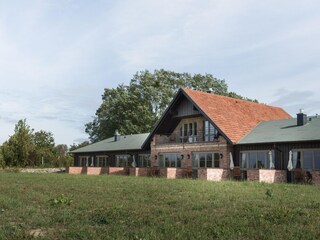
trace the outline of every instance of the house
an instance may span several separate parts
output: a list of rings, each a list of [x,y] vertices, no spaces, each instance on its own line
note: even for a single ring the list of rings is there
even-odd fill
[[[216,180],[228,179],[233,176],[230,170],[230,155],[234,156],[235,147],[239,141],[257,126],[260,122],[281,119],[291,119],[290,115],[280,108],[270,106],[266,105],[198,91],[187,89],[180,89],[175,97],[149,136],[144,144],[145,147],[150,145],[151,151],[151,165],[160,169],[160,174],[168,178],[182,177],[191,171],[193,176],[201,179]]]
[[[236,163],[241,169],[244,178],[261,181],[304,182],[309,181],[315,183],[320,183],[320,118],[317,116],[309,117],[302,112],[297,114],[297,118],[261,122],[249,133],[239,141],[235,148]],[[268,159],[267,152],[272,154],[272,161],[275,166],[270,166]],[[270,167],[274,167],[273,175],[266,176]],[[289,159],[291,159],[292,169],[287,172]]]
[[[114,137],[106,139],[102,141],[71,151],[74,157],[74,167],[70,167],[67,171],[71,174],[76,174],[85,173],[89,175],[110,174],[129,174],[129,167],[136,166],[140,166],[139,175],[146,175],[147,167],[150,167],[150,151],[147,147],[142,150],[142,146],[149,134],[147,133],[122,136],[116,130]]]
[[[110,156],[106,162],[109,167],[122,167],[121,173],[135,175],[158,175],[168,178],[173,178],[191,176],[196,178],[219,181],[225,179],[235,178],[271,182],[297,182],[312,178],[312,182],[317,182],[320,177],[316,170],[320,167],[320,117],[308,117],[303,113],[297,114],[297,119],[293,118],[281,108],[188,89],[180,89],[150,134],[125,136],[126,144],[116,140],[116,136],[112,138],[72,151],[75,155],[75,166],[96,167],[96,159],[103,154]],[[123,164],[116,160],[119,155],[127,154],[128,160]],[[146,157],[148,164],[141,164],[142,155]],[[287,169],[289,162],[293,167],[290,172]],[[130,144],[132,140],[135,145],[134,149]],[[136,166],[128,170],[124,170],[131,166]]]

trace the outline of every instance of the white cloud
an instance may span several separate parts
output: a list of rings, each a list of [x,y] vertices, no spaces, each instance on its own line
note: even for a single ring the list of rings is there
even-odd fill
[[[313,115],[318,114],[320,109],[319,108],[320,101],[317,97],[316,93],[312,91],[298,90],[290,91],[286,89],[278,89],[278,90],[274,96],[275,97],[275,101],[271,103],[273,105],[282,107],[293,116],[295,116],[297,112],[298,113],[300,109],[304,109],[305,113],[309,115]]]

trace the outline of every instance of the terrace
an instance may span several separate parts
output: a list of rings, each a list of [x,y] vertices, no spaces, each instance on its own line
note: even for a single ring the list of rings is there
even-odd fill
[[[174,131],[174,132],[166,134],[157,135],[156,134],[154,139],[157,145],[178,144],[189,144],[198,143],[213,142],[217,142],[221,139],[219,137],[220,135],[218,133],[214,133],[210,134],[206,131],[198,131],[192,134],[190,133],[191,134],[184,133],[180,131]]]

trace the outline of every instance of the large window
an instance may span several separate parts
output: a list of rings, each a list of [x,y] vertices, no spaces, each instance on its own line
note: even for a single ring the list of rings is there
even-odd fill
[[[273,169],[275,168],[274,161],[274,150],[270,151],[263,150],[265,151],[242,151],[240,154],[240,165],[241,169]]]
[[[129,161],[131,160],[131,156],[129,155],[116,155],[116,167],[128,167],[129,165]]]
[[[150,167],[151,165],[150,158],[150,154],[140,154],[138,158],[138,167]]]
[[[164,168],[165,167],[169,167],[180,168],[181,166],[181,155],[177,153],[163,153],[165,154],[160,154],[160,167]]]
[[[316,150],[318,151],[314,151],[314,169],[320,169],[320,150]]]
[[[100,155],[102,156],[97,156],[96,159],[96,166],[99,167],[106,167],[108,165],[107,162],[107,156],[105,155]]]
[[[89,166],[90,162],[89,164],[89,156],[79,156],[79,165],[77,166],[83,166],[81,167]]]
[[[302,168],[306,170],[320,169],[320,149],[310,149],[306,150],[293,150],[292,153],[292,159],[293,167],[296,168]]]
[[[220,155],[219,153],[209,152],[194,152],[192,155],[192,162],[193,168],[219,168],[220,166]]]
[[[214,141],[218,139],[218,131],[209,121],[205,121],[204,124],[204,141],[208,142],[209,141]]]

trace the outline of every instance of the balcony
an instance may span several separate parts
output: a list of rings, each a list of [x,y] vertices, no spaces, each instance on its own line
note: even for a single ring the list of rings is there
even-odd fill
[[[191,144],[205,142],[218,142],[219,140],[219,134],[206,134],[205,132],[201,131],[197,131],[197,134],[193,135],[183,135],[179,132],[174,132],[170,134],[166,135],[157,135],[155,136],[156,144],[158,145],[177,144]]]

